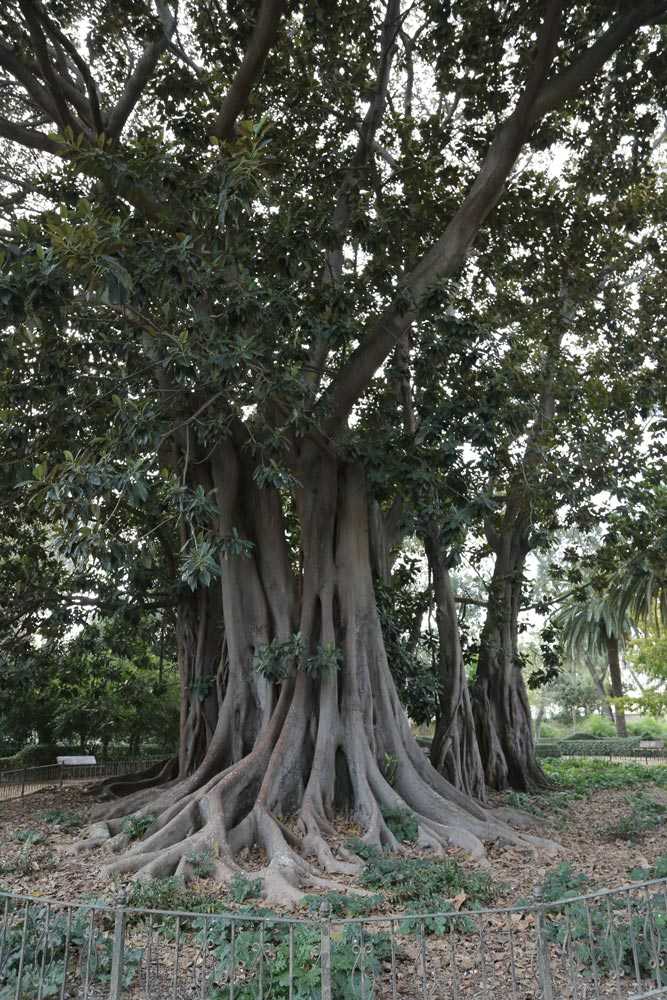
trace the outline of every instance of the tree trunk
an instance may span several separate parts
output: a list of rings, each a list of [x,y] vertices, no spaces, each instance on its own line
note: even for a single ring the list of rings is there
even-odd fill
[[[601,677],[598,673],[590,657],[586,655],[585,660],[587,668],[592,679],[596,690],[600,698],[600,702],[603,713],[608,717],[611,722],[615,724],[615,717],[603,683],[604,671]]]
[[[521,600],[523,572],[528,546],[518,533],[509,532],[499,537],[493,576],[488,598],[487,614],[480,641],[477,675],[472,691],[474,716],[487,785],[499,790],[511,787],[523,791],[545,787],[548,782],[536,759],[529,704],[522,672],[522,664],[518,652],[518,620]]]
[[[482,802],[486,797],[484,774],[476,734],[469,689],[463,661],[455,601],[445,555],[437,535],[433,533],[425,535],[424,542],[434,587],[438,641],[439,705],[431,753],[431,761],[434,767],[454,785]]]
[[[624,694],[620,661],[618,637],[608,637],[606,643],[609,668],[611,693],[614,698],[621,698]],[[615,719],[617,735],[623,738],[627,737],[627,730],[624,709],[616,704],[615,709]]]
[[[229,536],[233,527],[254,545],[249,556],[229,555],[222,567],[221,583],[225,641],[225,685],[215,730],[197,770],[155,789],[144,789],[104,809],[113,848],[128,850],[109,870],[148,876],[191,873],[188,859],[194,851],[209,850],[219,878],[226,882],[238,869],[238,852],[256,844],[267,858],[263,875],[265,896],[286,901],[300,896],[303,884],[321,885],[309,860],[314,860],[324,872],[351,874],[359,870],[360,859],[346,847],[331,848],[326,838],[334,831],[335,812],[343,810],[358,824],[364,842],[395,849],[399,846],[385,819],[386,810],[409,809],[418,821],[418,844],[441,853],[447,844],[459,846],[480,858],[485,840],[546,844],[514,832],[505,822],[457,790],[431,766],[414,739],[388,668],[374,594],[369,548],[368,499],[363,472],[357,465],[341,464],[307,444],[297,466],[299,487],[295,499],[302,548],[298,581],[291,567],[277,491],[260,488],[230,441],[215,455],[213,474],[220,511],[220,535]],[[130,847],[121,826],[128,815],[156,816],[144,840]],[[268,651],[278,660],[275,684],[258,675],[255,654]],[[297,630],[301,641],[297,651],[289,640]]]

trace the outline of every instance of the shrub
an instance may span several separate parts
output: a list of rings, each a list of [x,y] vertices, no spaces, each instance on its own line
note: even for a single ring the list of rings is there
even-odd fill
[[[658,879],[667,878],[667,854],[659,857],[653,865],[647,868],[635,867],[629,873],[629,878],[633,881],[648,881],[654,879]]]

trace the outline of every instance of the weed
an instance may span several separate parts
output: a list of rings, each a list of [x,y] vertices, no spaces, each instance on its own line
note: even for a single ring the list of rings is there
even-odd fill
[[[634,842],[639,841],[647,831],[656,829],[664,824],[667,819],[667,807],[644,794],[639,793],[627,800],[630,807],[630,812],[624,816],[620,817],[616,822],[603,831],[607,840],[623,840]]]
[[[482,872],[467,872],[457,863],[451,860],[435,861],[418,858],[394,858],[387,857],[373,859],[367,864],[360,877],[361,884],[365,887],[386,893],[390,901],[399,904],[414,900],[435,902],[440,903],[463,894],[469,902],[487,903],[493,898],[494,890],[489,874]]]
[[[122,831],[132,840],[142,839],[157,818],[151,814],[146,816],[132,816],[127,818],[122,826]]]
[[[591,890],[591,885],[589,877],[582,873],[576,873],[570,863],[562,862],[548,874],[542,886],[541,898],[543,902],[548,903],[562,899],[567,899],[575,896],[582,895]]]
[[[238,903],[242,903],[249,899],[256,898],[261,895],[262,887],[262,880],[248,878],[240,874],[236,874],[233,878],[230,885],[230,894],[232,899]]]
[[[38,844],[45,842],[45,838],[39,831],[29,830],[20,830],[15,833],[14,838],[17,842],[32,846]]]
[[[653,865],[647,868],[637,867],[632,869],[629,873],[629,878],[633,881],[648,881],[654,879],[658,879],[667,878],[667,854],[659,857]]]
[[[321,996],[321,930],[317,927],[295,925],[290,936],[287,926],[270,922],[265,923],[260,937],[260,928],[250,920],[246,923],[235,922],[233,940],[230,923],[222,920],[211,924],[207,931],[208,951],[214,954],[217,964],[214,974],[215,980],[224,982],[235,968],[238,984],[234,994],[236,1000],[257,1000],[259,975],[263,977],[263,994],[274,1000],[286,1000],[293,995],[304,1000],[315,1000]],[[383,962],[390,960],[392,953],[390,935],[361,928],[357,925],[344,925],[332,940],[331,957],[331,977],[332,995],[338,1000],[369,1000],[378,995]],[[260,939],[263,943],[265,960],[260,964],[256,961]]]
[[[192,868],[194,876],[204,879],[210,878],[215,869],[215,862],[210,849],[205,849],[200,851],[191,853],[186,858]]]
[[[412,843],[416,841],[418,834],[418,824],[415,816],[410,810],[397,808],[399,809],[382,809],[382,815],[389,830],[399,842],[406,843]]]
[[[311,894],[304,896],[304,905],[313,913],[320,911],[323,904],[327,904],[331,915],[337,917],[355,917],[369,914],[384,902],[384,896],[377,894],[366,896],[333,892],[329,892],[321,895]]]
[[[78,813],[59,809],[46,811],[43,817],[44,821],[50,824],[58,827],[65,832],[77,829],[81,826],[81,819]]]
[[[225,912],[223,901],[212,895],[195,892],[187,888],[181,879],[171,876],[133,882],[128,897],[128,906],[138,909],[176,910],[192,913],[206,913]]]

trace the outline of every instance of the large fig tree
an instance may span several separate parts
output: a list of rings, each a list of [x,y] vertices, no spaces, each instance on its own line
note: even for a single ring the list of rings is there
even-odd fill
[[[1,115],[5,213],[2,289],[6,349],[23,362],[23,377],[79,348],[80,367],[59,373],[60,409],[77,411],[77,379],[85,381],[87,407],[105,414],[106,426],[51,462],[41,455],[37,491],[64,514],[70,558],[94,556],[109,498],[141,504],[164,495],[166,528],[192,599],[182,598],[179,639],[186,741],[176,776],[170,767],[107,809],[105,830],[127,849],[120,827],[129,812],[155,817],[146,837],[113,864],[117,872],[186,873],[192,852],[209,847],[224,880],[237,868],[239,851],[254,843],[264,850],[266,894],[291,897],[312,874],[311,857],[328,873],[353,871],[358,859],[329,841],[336,809],[349,809],[369,844],[396,845],[382,813],[406,807],[416,814],[422,846],[461,845],[479,856],[487,839],[519,840],[510,827],[449,784],[429,763],[413,738],[388,667],[374,593],[369,544],[369,487],[354,415],[386,361],[426,317],[435,324],[450,311],[479,232],[492,217],[525,147],[578,149],[603,79],[609,82],[630,121],[636,100],[653,124],[666,0],[652,0],[610,11],[607,4],[506,4],[500,18],[489,4],[260,2],[251,14],[233,3],[124,3],[12,0],[0,12]]]

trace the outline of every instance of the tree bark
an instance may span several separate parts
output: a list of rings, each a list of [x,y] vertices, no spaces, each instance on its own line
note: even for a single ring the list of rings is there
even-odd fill
[[[548,782],[536,759],[529,704],[522,672],[522,663],[518,653],[518,621],[522,589],[522,579],[528,543],[522,530],[515,530],[497,536],[495,567],[489,592],[487,616],[481,635],[477,674],[472,690],[474,716],[487,786],[500,790],[510,787],[520,790],[530,790],[547,786]]]
[[[215,456],[213,471],[220,511],[220,532],[227,536],[233,527],[254,545],[250,556],[229,555],[222,567],[221,585],[225,638],[225,687],[215,730],[201,763],[192,774],[168,781],[158,789],[143,789],[103,809],[112,846],[126,852],[110,866],[113,872],[139,872],[143,878],[175,872],[188,877],[192,852],[209,850],[219,878],[226,882],[239,868],[238,851],[256,845],[265,853],[264,895],[285,902],[300,897],[304,884],[323,884],[311,862],[328,874],[357,872],[361,859],[347,848],[329,846],[336,813],[344,810],[359,826],[364,842],[398,850],[399,846],[385,819],[386,810],[409,809],[418,821],[418,844],[437,853],[454,844],[481,858],[484,840],[550,845],[515,832],[504,821],[456,789],[432,767],[417,744],[399,699],[388,667],[375,600],[369,546],[368,497],[363,471],[356,465],[337,461],[313,445],[306,444],[298,458],[298,488],[295,498],[302,548],[298,580],[289,560],[278,493],[256,486],[247,458],[228,441]],[[273,642],[286,642],[298,629],[301,651],[285,663],[285,673],[272,684],[254,670],[256,654]],[[130,847],[121,826],[128,815],[152,816],[153,822],[144,840]],[[96,836],[83,847],[99,843],[99,825]]]
[[[611,693],[614,698],[621,698],[624,694],[620,661],[618,636],[607,637],[606,643],[609,668]],[[624,711],[622,707],[615,705],[615,720],[617,735],[623,738],[627,737],[627,729]]]
[[[424,542],[433,582],[436,607],[436,622],[438,637],[439,706],[431,752],[431,761],[434,767],[454,785],[482,802],[486,797],[484,773],[478,745],[468,683],[463,662],[455,600],[445,554],[437,535],[426,533]]]

